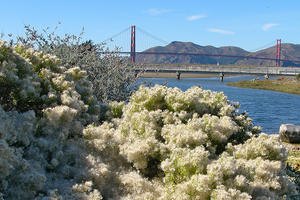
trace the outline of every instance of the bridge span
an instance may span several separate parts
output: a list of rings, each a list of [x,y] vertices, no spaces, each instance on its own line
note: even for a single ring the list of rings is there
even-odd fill
[[[185,73],[202,74],[200,73],[206,74],[210,73],[217,74],[227,74],[232,75],[236,74],[245,75],[263,75],[286,76],[295,76],[300,73],[300,67],[280,67],[258,66],[236,66],[230,65],[232,66],[224,65],[205,65],[183,64],[144,64],[143,69],[144,72],[148,72],[171,73],[176,73],[178,74]],[[137,69],[135,71],[141,71],[143,70]]]

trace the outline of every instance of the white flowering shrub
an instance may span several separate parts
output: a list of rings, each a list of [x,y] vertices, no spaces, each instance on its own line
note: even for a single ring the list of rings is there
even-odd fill
[[[105,111],[93,95],[92,85],[86,78],[86,73],[77,67],[71,68],[67,70],[59,65],[59,59],[53,56],[25,48],[20,45],[13,47],[8,46],[5,41],[0,41],[0,117],[0,196],[5,199],[72,199],[81,197],[87,199],[91,196],[96,195],[98,200],[102,198],[100,192],[92,187],[81,186],[85,178],[89,175],[80,168],[85,165],[85,150],[81,132],[87,124],[98,123],[102,116],[101,111]],[[72,186],[76,192],[72,193]]]
[[[224,94],[193,87],[184,92],[178,89],[158,85],[152,88],[141,86],[131,97],[128,103],[122,102],[112,102],[108,105],[99,104],[93,94],[92,84],[88,81],[86,72],[77,67],[69,68],[61,67],[57,58],[19,45],[15,47],[8,46],[1,40],[0,48],[0,199],[33,199],[38,200],[89,199],[121,199],[125,200],[138,199],[182,200],[187,199],[285,199],[296,193],[295,185],[286,177],[285,170],[286,152],[278,137],[273,135],[259,134],[259,128],[254,126],[246,114],[238,114],[235,106],[231,105]]]
[[[141,86],[132,96],[127,104],[114,102],[110,105],[112,114],[115,118],[99,127],[90,127],[84,131],[88,133],[93,132],[93,137],[86,135],[89,144],[93,144],[99,153],[119,151],[120,155],[134,168],[126,168],[135,172],[122,173],[119,180],[127,192],[125,199],[237,199],[284,199],[289,195],[296,194],[296,187],[290,182],[285,173],[285,167],[284,163],[287,157],[284,147],[277,136],[273,135],[259,134],[259,128],[254,126],[249,118],[244,114],[239,114],[234,106],[229,102],[224,94],[205,90],[198,87],[193,87],[184,92],[177,88],[169,88],[157,85],[152,88]],[[110,148],[114,147],[114,151]]]

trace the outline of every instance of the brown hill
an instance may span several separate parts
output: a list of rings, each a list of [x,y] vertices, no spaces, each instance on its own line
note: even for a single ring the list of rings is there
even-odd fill
[[[189,42],[181,42],[175,41],[163,47],[159,46],[148,49],[143,52],[160,52],[164,53],[168,52],[181,53],[204,54],[217,55],[246,56],[254,57],[271,58],[275,58],[276,47],[274,46],[260,51],[254,52],[249,52],[238,47],[229,46],[217,48],[212,46],[202,46]],[[220,65],[224,64],[251,65],[275,65],[275,61],[262,60],[258,59],[247,59],[235,57],[210,56],[188,55],[185,56],[181,55],[146,54],[142,55],[138,55],[136,59],[137,62],[150,63],[180,63],[203,64],[215,64],[219,63]],[[300,60],[300,45],[290,44],[282,44],[281,59],[290,60]],[[293,66],[298,64],[300,67],[300,63],[289,62],[281,62],[281,65],[286,66]]]
[[[298,44],[293,44],[285,43],[281,45],[281,59],[284,60],[291,60],[290,62],[286,61],[281,61],[281,66],[300,66],[300,63],[296,63],[291,61],[300,61],[300,45]],[[275,58],[276,48],[276,46],[275,46],[265,49],[249,54],[250,56],[268,58]],[[272,66],[275,64],[274,61],[263,60],[245,59],[241,59],[236,62],[236,64],[242,64],[257,65]]]

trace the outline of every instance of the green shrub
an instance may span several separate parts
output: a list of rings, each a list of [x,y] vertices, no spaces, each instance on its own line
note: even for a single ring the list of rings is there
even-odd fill
[[[300,81],[300,74],[297,74],[296,76],[296,80],[299,81]]]

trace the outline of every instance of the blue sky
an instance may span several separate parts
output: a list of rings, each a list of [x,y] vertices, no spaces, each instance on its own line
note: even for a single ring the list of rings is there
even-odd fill
[[[133,25],[138,27],[167,42],[176,41],[192,42],[203,46],[210,45],[218,47],[223,46],[238,46],[247,50],[251,51],[271,46],[276,44],[276,39],[282,39],[282,43],[295,43],[300,44],[300,0],[211,0],[207,1],[199,0],[187,0],[183,1],[169,0],[134,1],[126,0],[42,0],[1,0],[0,25],[0,31],[6,34],[11,33],[18,35],[24,35],[24,25],[31,25],[40,30],[47,27],[54,27],[60,22],[59,33],[70,33],[79,34],[82,28],[85,28],[85,39],[90,39],[96,42],[101,42],[106,39]],[[150,38],[137,31],[137,50],[141,50],[157,45],[166,45]],[[116,40],[125,41],[127,47],[130,42],[130,32]],[[118,46],[125,45],[119,42]]]

